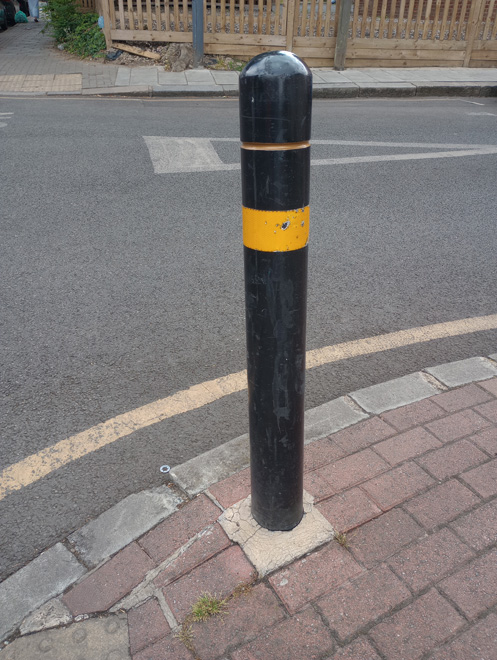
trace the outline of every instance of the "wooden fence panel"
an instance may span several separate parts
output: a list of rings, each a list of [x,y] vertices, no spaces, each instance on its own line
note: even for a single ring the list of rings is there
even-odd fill
[[[349,37],[347,43],[346,66],[497,66],[497,0],[352,0],[348,26]],[[333,66],[337,32],[340,0],[334,5],[331,0],[204,0],[204,44],[206,53],[249,57],[261,52],[282,48],[294,51],[312,66]],[[191,0],[140,0],[98,0],[111,29],[105,28],[107,41],[125,41],[192,42]],[[81,0],[81,6],[95,6],[96,0]]]

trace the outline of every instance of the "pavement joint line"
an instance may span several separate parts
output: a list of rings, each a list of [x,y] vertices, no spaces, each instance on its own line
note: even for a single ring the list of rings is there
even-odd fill
[[[44,551],[41,555],[30,562],[25,566],[10,576],[0,584],[0,600],[6,593],[2,594],[2,588],[7,581],[11,584],[19,580],[22,574],[35,570],[41,556],[49,556],[58,547],[73,557],[76,563],[64,579],[64,585],[62,589],[57,591],[56,585],[47,585],[47,593],[49,593],[45,600],[38,598],[35,605],[29,605],[15,623],[11,624],[6,636],[5,631],[1,632],[0,643],[0,651],[1,649],[2,641],[8,640],[16,631],[26,618],[49,601],[58,597],[68,589],[84,579],[93,573],[107,562],[112,556],[108,557],[92,569],[88,570],[76,556],[72,551],[69,551],[66,545],[67,539],[65,539]],[[140,584],[122,599],[112,607],[109,611],[114,612],[124,605],[132,602],[134,606],[139,604],[151,596],[152,592],[149,594],[146,590],[152,583],[152,581],[158,574],[162,570],[184,553],[186,549],[192,545],[196,540],[202,536],[211,525],[208,526],[196,534],[185,544],[158,566],[150,570]],[[433,368],[444,368],[457,367],[459,363],[474,361],[479,361],[491,363],[497,362],[497,353],[486,357],[477,357],[466,360],[446,363]],[[220,516],[225,510],[218,501],[208,493],[208,489],[204,489],[205,494],[217,505],[220,510]],[[396,387],[396,382],[402,379],[393,379],[379,385],[388,388]],[[232,466],[230,474],[222,477],[230,476],[236,473],[245,467],[245,464],[236,466]],[[187,462],[189,463],[196,462],[203,464],[205,455],[201,455]],[[456,386],[444,386],[446,391],[456,390],[465,385],[458,385]],[[388,410],[404,407],[406,404],[402,401]],[[176,621],[171,611],[170,614],[164,612],[166,619],[169,615],[171,622]],[[82,615],[74,618],[74,621],[79,621],[89,617],[86,615]],[[58,562],[58,558],[53,565],[53,570],[57,570]],[[425,370],[413,374],[426,376]],[[146,595],[145,599],[140,601],[140,592]],[[435,391],[434,395],[441,392],[431,385]],[[464,485],[474,491],[470,485],[465,483]],[[158,523],[154,522],[150,529],[154,528]],[[333,429],[329,435],[333,434],[337,429]],[[492,374],[489,374],[488,379],[493,378]],[[107,511],[100,515],[104,516],[109,512]],[[427,488],[428,490],[433,486],[430,484]],[[189,499],[193,499],[196,495],[192,495]],[[148,531],[148,529],[142,532],[142,535]],[[57,581],[60,581],[59,575],[57,575]],[[137,602],[131,600],[133,596]],[[487,500],[492,502],[492,497]],[[169,609],[166,602],[166,610]],[[473,467],[467,469],[469,472]],[[482,382],[481,379],[475,382]],[[182,467],[177,466],[176,470]],[[177,511],[172,511],[170,515]],[[76,568],[79,564],[80,569]],[[50,566],[47,571],[50,572]],[[315,437],[311,442],[316,440]],[[157,597],[157,593],[153,594]],[[373,388],[378,386],[372,386]],[[362,419],[356,422],[362,421]]]

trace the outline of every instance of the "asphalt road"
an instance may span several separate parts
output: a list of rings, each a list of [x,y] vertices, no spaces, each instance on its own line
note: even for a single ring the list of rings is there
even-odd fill
[[[236,372],[245,367],[240,178],[239,170],[156,174],[144,136],[234,138],[238,136],[237,100],[54,100],[46,99],[2,99],[0,106],[1,311],[0,328],[2,352],[0,470],[92,426],[206,380]],[[497,154],[461,157],[345,163],[312,167],[308,335],[308,350],[413,327],[496,313],[497,250],[495,197]],[[246,392],[237,393],[199,409],[145,428],[66,466],[0,500],[0,579],[129,493],[164,482],[159,465],[176,465],[247,431]],[[313,116],[313,139],[496,145],[497,99],[316,101]],[[342,361],[307,372],[307,409],[354,390],[441,363],[497,351],[497,331],[485,331]],[[312,158],[419,153],[420,149],[385,146],[316,144]],[[237,163],[237,142],[212,142],[223,162]]]

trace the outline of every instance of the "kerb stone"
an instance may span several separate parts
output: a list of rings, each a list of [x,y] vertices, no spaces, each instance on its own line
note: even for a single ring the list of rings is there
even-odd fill
[[[4,639],[16,629],[26,616],[55,596],[57,596],[84,574],[86,570],[77,560],[62,544],[58,543],[0,584],[0,640]]]
[[[82,558],[89,566],[93,567],[120,550],[176,511],[182,499],[165,486],[144,491],[129,496],[70,536],[69,540],[75,547]]]
[[[219,481],[248,466],[249,462],[249,441],[248,434],[245,434],[190,460],[171,470],[170,474],[174,482],[179,486],[191,497],[198,494]]]
[[[371,386],[357,391],[350,394],[350,397],[360,405],[365,411],[376,414],[412,403],[416,402],[439,393],[438,389],[426,380],[420,372],[379,384]]]
[[[482,357],[475,357],[473,358],[452,362],[424,370],[449,387],[453,387],[491,378],[497,376],[497,366],[493,365],[490,361]]]
[[[367,414],[357,410],[347,403],[344,397],[341,397],[309,410],[305,411],[305,428],[304,439],[306,444],[341,430],[364,419],[368,418]]]

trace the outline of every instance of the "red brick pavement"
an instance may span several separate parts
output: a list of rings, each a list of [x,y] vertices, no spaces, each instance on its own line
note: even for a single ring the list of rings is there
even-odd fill
[[[316,498],[318,510],[341,532],[346,532],[348,548],[334,541],[253,584],[237,597],[230,596],[238,583],[253,580],[252,566],[239,547],[231,543],[216,521],[222,510],[204,493],[84,579],[63,597],[73,614],[100,612],[117,602],[147,575],[148,597],[128,611],[132,660],[326,660],[417,660],[497,660],[497,421],[497,378],[459,388],[375,417],[309,445],[306,449],[306,487]],[[180,625],[197,598],[206,592],[226,600],[223,614],[191,626],[190,650],[180,641],[173,616]],[[210,491],[221,507],[228,507],[249,493],[249,472],[244,471],[213,486]]]

